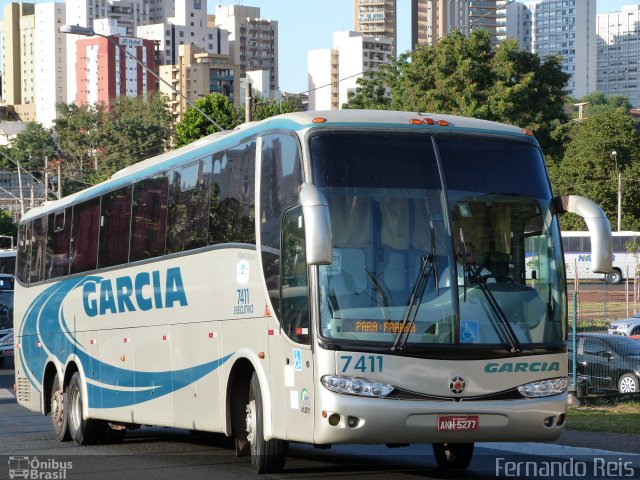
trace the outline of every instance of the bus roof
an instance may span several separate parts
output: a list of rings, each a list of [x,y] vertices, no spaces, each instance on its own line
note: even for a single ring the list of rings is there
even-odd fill
[[[590,236],[590,231],[562,231],[561,234],[562,237],[579,237]],[[628,231],[612,231],[612,236],[636,236],[640,237],[640,232]]]
[[[337,128],[344,127],[401,129],[408,130],[412,129],[440,133],[453,132],[501,135],[534,141],[532,136],[525,134],[522,128],[507,125],[495,122],[452,115],[408,112],[373,110],[331,110],[288,113],[271,117],[265,120],[243,124],[232,130],[213,133],[185,146],[139,162],[114,173],[110,179],[97,185],[55,201],[49,201],[27,212],[21,219],[28,220],[48,212],[61,210],[73,204],[130,184],[143,178],[173,167],[179,163],[200,158],[213,143],[223,148],[232,146],[243,139],[271,129],[299,131],[311,128]],[[428,118],[436,122],[443,120],[446,125],[420,123],[411,125],[410,120],[424,120]],[[319,123],[313,121],[318,118],[325,119]]]

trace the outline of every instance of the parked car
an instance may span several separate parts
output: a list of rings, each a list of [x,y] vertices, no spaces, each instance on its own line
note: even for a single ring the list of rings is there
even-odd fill
[[[608,334],[623,335],[627,336],[636,335],[640,335],[640,312],[636,313],[636,314],[629,318],[614,321],[609,325],[608,330]]]
[[[587,393],[595,393],[607,391],[617,391],[621,393],[631,393],[640,391],[640,342],[622,335],[596,334],[578,334],[576,338],[577,344],[577,368],[578,378],[586,380]],[[572,378],[573,368],[573,342],[571,336],[568,343],[569,357],[569,374]]]
[[[14,341],[13,328],[8,330],[3,330],[0,334],[0,368],[4,364],[5,358],[13,357],[14,353]]]

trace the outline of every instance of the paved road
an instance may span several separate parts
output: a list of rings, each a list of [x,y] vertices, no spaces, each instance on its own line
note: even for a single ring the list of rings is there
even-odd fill
[[[10,467],[14,473],[34,467],[37,472],[48,474],[57,473],[65,479],[145,480],[217,478],[232,479],[256,478],[247,460],[236,458],[230,441],[221,435],[193,435],[184,430],[165,428],[144,428],[128,434],[123,444],[79,447],[70,442],[60,443],[52,441],[49,419],[18,406],[12,394],[13,370],[0,370],[0,479],[9,478]],[[548,478],[541,469],[555,461],[558,468],[565,468],[559,475],[569,478],[640,478],[640,456],[558,445],[557,444],[479,444],[470,468],[463,472],[445,472],[438,470],[429,445],[418,445],[397,449],[389,449],[383,446],[337,446],[325,451],[304,445],[292,444],[284,473],[262,477],[288,479],[306,478],[375,479],[445,479]],[[600,475],[606,466],[620,469],[619,475]],[[594,459],[601,459],[602,465],[594,463]]]

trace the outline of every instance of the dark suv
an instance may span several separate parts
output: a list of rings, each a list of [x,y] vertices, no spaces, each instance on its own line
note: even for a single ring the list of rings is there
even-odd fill
[[[586,380],[587,392],[592,393],[607,391],[617,391],[621,393],[631,393],[640,391],[640,342],[623,336],[606,334],[578,334],[576,338],[577,344],[577,368],[578,378]],[[568,341],[569,361],[569,377],[572,378],[573,366],[573,339],[571,336]]]

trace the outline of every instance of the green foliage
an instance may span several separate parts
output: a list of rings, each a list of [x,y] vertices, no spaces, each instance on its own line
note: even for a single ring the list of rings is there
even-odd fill
[[[509,40],[492,49],[489,33],[484,30],[474,30],[468,38],[457,32],[448,35],[435,45],[418,48],[411,53],[402,55],[395,62],[381,67],[378,73],[360,81],[355,93],[349,97],[348,108],[371,108],[455,114],[507,123],[534,130],[543,149],[555,151],[562,148],[562,136],[558,136],[557,131],[566,120],[564,111],[565,89],[569,76],[562,72],[560,59],[556,57],[541,59],[537,55],[518,50],[516,41]],[[389,91],[389,97],[385,99],[383,93]]]
[[[612,151],[616,150],[618,168],[622,175],[622,230],[640,230],[640,205],[636,200],[640,195],[640,183],[634,180],[640,177],[640,164],[637,160],[640,153],[640,140],[636,132],[635,122],[629,114],[617,112],[609,112],[594,115],[572,125],[565,155],[561,162],[548,167],[555,194],[565,195],[572,194],[582,195],[596,202],[606,213],[614,229],[616,228],[617,212],[617,176],[616,165],[611,155]],[[586,229],[583,220],[575,215],[565,215],[562,219],[563,229]]]
[[[198,99],[194,102],[196,106],[210,117],[221,127],[225,130],[229,130],[234,128],[243,122],[243,117],[240,112],[231,102],[228,97],[218,94],[210,94],[206,96]],[[206,118],[195,108],[191,107],[185,113],[182,119],[177,125],[174,140],[175,145],[178,147],[188,144],[205,136],[220,130]]]
[[[579,100],[579,103],[588,103],[584,106],[583,115],[586,117],[602,113],[611,113],[615,112],[622,113],[627,113],[632,106],[629,101],[628,98],[620,95],[612,96],[608,96],[597,90],[586,95]]]
[[[19,162],[21,167],[27,170],[42,170],[44,167],[44,162],[45,156],[52,160],[57,154],[57,149],[52,134],[51,130],[44,128],[40,123],[34,122],[30,122],[24,131],[20,132],[12,143],[8,154],[14,162]]]
[[[252,108],[252,120],[256,121],[265,119],[276,115],[295,112],[300,110],[295,103],[286,101],[280,102],[273,99],[263,99],[258,97],[253,101]],[[244,117],[245,110],[243,106],[240,113]]]
[[[14,238],[14,245],[16,244],[17,230],[17,225],[14,221],[10,213],[4,210],[0,210],[0,235],[5,236],[10,236]],[[2,248],[8,248],[3,241]],[[11,241],[8,245],[10,246]]]

